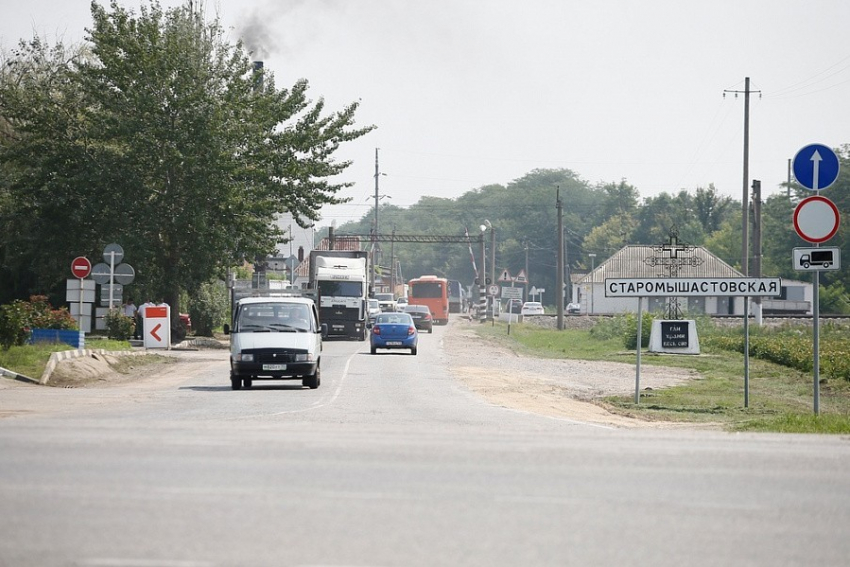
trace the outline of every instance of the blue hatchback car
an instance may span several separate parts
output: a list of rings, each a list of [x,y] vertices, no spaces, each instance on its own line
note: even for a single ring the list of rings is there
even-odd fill
[[[377,315],[371,330],[370,344],[371,348],[371,354],[376,354],[376,349],[410,349],[412,355],[417,355],[418,333],[412,318],[408,313],[392,312]]]

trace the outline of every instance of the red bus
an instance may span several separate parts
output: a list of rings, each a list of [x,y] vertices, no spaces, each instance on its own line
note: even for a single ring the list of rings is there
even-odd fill
[[[408,300],[408,304],[413,305],[424,305],[428,307],[433,317],[434,323],[444,325],[448,324],[449,314],[448,281],[446,278],[440,278],[433,275],[425,275],[409,281]]]

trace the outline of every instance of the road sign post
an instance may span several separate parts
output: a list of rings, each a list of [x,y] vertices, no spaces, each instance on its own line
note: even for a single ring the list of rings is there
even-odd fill
[[[799,150],[793,160],[794,176],[800,185],[816,192],[830,187],[838,178],[840,167],[838,156],[832,149],[821,144],[811,144]],[[839,210],[829,199],[817,195],[803,200],[796,207],[794,213],[794,228],[800,237],[816,246],[834,236],[839,226]],[[819,414],[819,282],[821,269],[815,267],[814,272],[813,299],[813,379],[814,415]],[[803,252],[798,256],[795,249],[794,267],[799,270],[798,261],[806,269],[810,269],[815,263],[814,255],[819,254],[822,269],[826,269],[830,266],[824,266],[827,253],[809,252],[805,263],[802,258]]]
[[[88,277],[91,272],[92,266],[91,262],[85,257],[81,256],[75,258],[71,264],[72,275],[80,280],[79,290],[78,305],[79,319],[78,323],[82,332],[86,331],[86,326],[83,320],[84,307],[84,289],[83,280]]]

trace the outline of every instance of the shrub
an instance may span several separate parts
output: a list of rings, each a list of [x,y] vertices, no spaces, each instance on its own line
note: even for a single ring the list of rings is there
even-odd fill
[[[785,328],[777,331],[751,330],[749,341],[749,350],[750,356],[779,364],[806,373],[813,371],[813,338],[810,332],[797,329]],[[843,330],[833,330],[826,326],[820,340],[820,373],[825,377],[850,381],[850,339]],[[745,343],[743,332],[739,330],[732,331],[728,330],[724,333],[713,333],[707,336],[703,344],[710,347],[744,353]]]
[[[9,304],[0,306],[0,344],[6,349],[12,346],[22,346],[29,337],[30,329],[34,328],[68,330],[78,328],[76,323],[67,308],[53,309],[45,296],[35,295],[30,297],[30,302],[16,300]]]
[[[64,330],[77,329],[77,325],[67,308],[63,307],[57,309],[53,309],[46,296],[38,295],[33,295],[25,308],[28,312],[28,326],[31,328],[54,329]]]
[[[590,336],[598,340],[606,340],[623,337],[625,333],[626,317],[619,315],[614,317],[599,319],[590,330]]]
[[[24,345],[29,335],[27,310],[24,306],[26,303],[20,300],[16,300],[9,304],[0,306],[0,345],[6,350],[13,346],[20,346]]]
[[[623,336],[624,345],[627,350],[636,350],[637,340],[637,315],[629,312],[625,317]],[[653,320],[657,317],[655,313],[644,313],[641,318],[641,348],[647,348],[649,344]]]
[[[188,308],[195,334],[199,336],[213,336],[213,330],[224,324],[230,310],[228,290],[222,281],[213,281],[202,284],[196,293],[191,296],[188,303]]]
[[[133,334],[135,329],[135,322],[133,318],[124,315],[117,309],[112,309],[105,315],[105,321],[107,333],[107,337],[112,340],[125,341],[129,340]]]

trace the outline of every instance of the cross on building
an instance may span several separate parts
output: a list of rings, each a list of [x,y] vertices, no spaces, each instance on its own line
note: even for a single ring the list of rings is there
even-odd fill
[[[662,252],[668,252],[671,258],[678,258],[678,252],[685,252],[694,249],[686,245],[679,244],[678,232],[676,227],[672,227],[668,236],[668,242],[662,245],[661,248]]]

